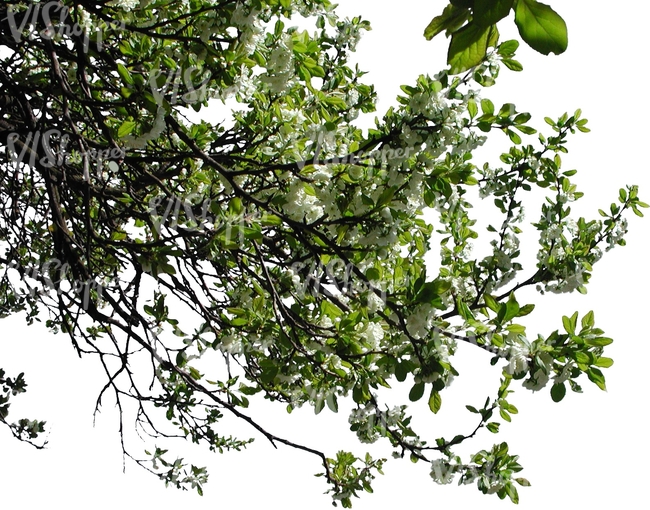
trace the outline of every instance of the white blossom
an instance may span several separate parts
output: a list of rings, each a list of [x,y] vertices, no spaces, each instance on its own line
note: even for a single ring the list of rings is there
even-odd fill
[[[380,341],[384,338],[384,331],[380,323],[369,322],[365,331],[365,336],[367,341],[370,346],[371,350],[375,350],[379,345]]]
[[[372,290],[368,292],[367,300],[368,304],[367,303],[368,313],[374,313],[379,310],[383,310],[385,303],[383,299],[375,294]]]
[[[115,1],[111,3],[116,7],[117,7],[126,11],[130,11],[134,9],[140,5],[140,0],[113,0]]]
[[[431,462],[431,468],[430,475],[433,480],[438,484],[442,485],[446,484],[450,484],[454,480],[455,474],[455,468],[447,461],[443,459],[437,459]]]
[[[530,355],[530,347],[528,343],[521,335],[517,335],[516,339],[511,340],[511,344],[508,350],[508,359],[509,363],[506,368],[506,372],[512,375],[521,373],[528,370],[528,359]]]
[[[559,374],[554,377],[554,383],[558,384],[562,384],[570,378],[572,369],[573,369],[574,365],[572,361],[569,361],[563,368]]]

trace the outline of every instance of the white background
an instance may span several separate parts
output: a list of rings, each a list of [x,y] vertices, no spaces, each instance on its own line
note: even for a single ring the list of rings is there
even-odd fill
[[[243,453],[207,454],[187,443],[176,443],[174,452],[199,465],[209,466],[210,478],[203,497],[169,488],[128,461],[123,475],[115,411],[109,402],[93,428],[92,415],[95,398],[103,383],[102,372],[94,359],[77,359],[67,337],[52,335],[15,317],[1,322],[0,364],[10,376],[25,370],[30,391],[14,400],[9,418],[29,417],[48,420],[49,448],[42,452],[13,440],[6,429],[0,430],[0,496],[3,508],[42,508],[54,504],[74,508],[135,508],[144,504],[161,508],[232,509],[237,508],[332,509],[324,481],[311,475],[320,469],[318,458],[283,446],[276,450],[260,438]],[[649,348],[647,326],[647,292],[650,282],[646,253],[649,220],[631,216],[628,246],[606,254],[596,266],[588,295],[555,296],[521,292],[520,302],[535,302],[538,306],[528,325],[530,332],[547,334],[561,326],[561,315],[594,310],[597,325],[616,341],[605,353],[616,361],[606,372],[608,392],[602,392],[585,380],[585,394],[569,393],[561,404],[553,404],[546,389],[536,395],[520,387],[512,399],[521,412],[495,436],[483,430],[464,453],[490,447],[496,441],[507,440],[525,468],[522,473],[534,486],[520,489],[522,509],[589,507],[597,509],[616,506],[639,508],[646,504],[649,443],[646,419]],[[606,208],[625,184],[639,184],[641,199],[650,202],[650,181],[646,156],[648,107],[646,82],[648,5],[643,1],[620,3],[580,0],[561,2],[551,2],[568,23],[570,42],[566,55],[543,57],[522,45],[517,55],[525,70],[515,74],[504,68],[496,86],[481,93],[498,104],[514,102],[519,110],[533,113],[533,126],[544,130],[543,118],[582,108],[593,132],[572,137],[564,167],[580,170],[574,180],[587,196],[573,208],[586,218],[597,217],[597,207]],[[440,37],[427,43],[421,35],[428,21],[442,10],[446,2],[421,0],[381,1],[343,0],[340,13],[362,16],[372,22],[373,31],[365,35],[358,49],[358,60],[379,92],[379,113],[388,108],[402,83],[412,83],[420,73],[434,74],[443,66],[448,41]],[[481,494],[472,486],[438,486],[431,481],[427,465],[391,459],[374,485],[375,495],[365,494],[353,504],[356,509],[404,507],[505,508],[511,503]],[[462,349],[454,362],[461,375],[443,395],[443,409],[436,417],[425,411],[415,418],[434,437],[472,431],[476,418],[463,410],[465,404],[479,405],[495,391],[499,373],[488,366],[489,356],[470,346]],[[316,418],[308,408],[289,416],[282,410],[263,406],[252,413],[271,432],[314,446],[333,456],[338,448],[351,448],[360,455],[364,451],[346,425],[346,413],[336,416],[326,410]],[[254,434],[244,424],[235,423],[226,431],[245,438]],[[511,17],[503,29],[502,41],[515,34]],[[130,445],[138,454],[147,446],[136,441]],[[532,207],[526,220],[538,219]],[[505,136],[492,133],[498,143]]]

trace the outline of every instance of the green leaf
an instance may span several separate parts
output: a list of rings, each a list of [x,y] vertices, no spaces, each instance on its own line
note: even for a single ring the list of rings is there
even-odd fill
[[[590,328],[594,326],[594,315],[593,311],[589,311],[586,315],[584,315],[581,321],[581,324],[582,328]]]
[[[524,41],[535,50],[545,55],[550,53],[559,54],[563,53],[568,45],[568,39],[566,23],[550,6],[533,0],[517,0],[515,7],[515,22]]]
[[[473,14],[473,21],[480,26],[488,26],[496,23],[508,15],[513,5],[514,0],[481,0],[474,3]]]
[[[439,279],[437,279],[432,282],[433,284],[433,290],[434,290],[436,294],[441,295],[448,291],[451,287],[452,286],[451,281]]]
[[[409,397],[410,401],[414,402],[419,400],[423,396],[425,387],[425,383],[421,382],[414,384],[409,393]]]
[[[499,304],[492,296],[488,294],[484,294],[484,299],[485,303],[493,312],[498,313],[499,309]]]
[[[422,287],[416,297],[416,301],[420,303],[429,303],[437,297],[439,296],[435,291],[434,287],[433,282],[426,282]]]
[[[553,401],[556,402],[560,402],[564,397],[566,393],[566,388],[563,382],[558,384],[554,384],[551,389],[551,396]]]
[[[599,369],[595,368],[590,368],[587,372],[588,378],[602,390],[606,391],[605,377]]]
[[[563,315],[562,320],[565,331],[571,335],[575,335],[575,325],[571,319],[571,318],[568,317]]]
[[[389,187],[384,189],[381,194],[377,200],[376,207],[381,207],[389,203],[392,199],[396,191],[395,187]]]
[[[613,359],[606,357],[600,357],[595,361],[594,365],[598,367],[604,368],[608,368],[612,366],[614,362]]]
[[[511,293],[507,302],[500,305],[500,309],[498,314],[498,318],[502,324],[514,318],[519,314],[520,309],[513,292]]]
[[[337,413],[338,413],[338,404],[336,394],[332,393],[328,395],[326,399],[326,403],[328,407],[332,412]]]
[[[596,347],[603,347],[611,344],[613,341],[612,339],[604,337],[596,337],[598,338],[585,339],[584,341],[585,345]]]
[[[498,32],[495,26],[481,27],[471,22],[453,34],[451,40],[448,52],[448,63],[451,67],[451,74],[458,74],[478,65],[482,62],[487,52],[488,47],[495,46],[498,40]]]
[[[136,125],[137,124],[133,121],[124,121],[118,129],[118,138],[122,138],[128,135],[132,132]]]
[[[486,98],[481,100],[481,109],[484,115],[490,115],[494,114],[495,109],[494,105],[492,101]]]
[[[470,116],[472,119],[476,117],[478,113],[478,108],[474,99],[470,99],[467,104],[468,112]]]
[[[519,312],[518,317],[522,317],[527,315],[531,313],[534,310],[535,306],[534,304],[527,304],[520,308]]]
[[[514,504],[518,504],[519,503],[519,499],[518,492],[516,488],[512,483],[508,482],[504,487],[506,492],[508,496]]]
[[[517,133],[513,131],[508,129],[506,131],[510,139],[513,143],[518,145],[522,143],[522,139],[521,138]]]
[[[439,393],[433,389],[432,389],[428,403],[431,410],[435,415],[440,409],[441,407],[441,397]]]
[[[509,57],[514,55],[519,46],[519,42],[516,40],[509,40],[504,42],[499,45],[497,50],[498,54],[504,57]]]
[[[475,316],[467,305],[460,296],[457,296],[456,303],[458,312],[463,319],[468,320],[474,320]]]
[[[125,82],[130,85],[134,85],[134,81],[133,78],[130,73],[127,69],[123,64],[118,63],[117,65],[117,69],[118,73],[123,80]]]
[[[486,427],[489,431],[493,433],[498,433],[500,424],[496,422],[489,422]]]
[[[519,72],[523,70],[523,66],[519,61],[512,59],[504,58],[503,60],[502,58],[502,63],[511,70],[517,72]]]
[[[403,382],[406,378],[409,372],[407,363],[403,361],[399,363],[398,363],[395,368],[395,374],[396,378],[399,382]]]
[[[260,220],[262,225],[265,226],[278,226],[283,224],[281,223],[283,223],[281,218],[277,216],[272,214],[264,213],[261,218]]]
[[[465,21],[469,18],[470,13],[469,9],[464,8],[460,8],[450,4],[444,9],[442,14],[433,18],[424,31],[424,36],[428,41],[443,31],[453,32],[460,28]]]

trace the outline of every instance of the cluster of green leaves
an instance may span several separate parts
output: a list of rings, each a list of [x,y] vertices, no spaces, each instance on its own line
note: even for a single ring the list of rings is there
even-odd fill
[[[0,386],[1,390],[0,397],[0,422],[8,427],[17,439],[28,442],[38,448],[43,448],[47,442],[46,441],[38,443],[34,442],[45,430],[45,421],[33,420],[22,418],[13,423],[7,421],[10,405],[10,397],[26,392],[27,385],[22,372],[14,378],[5,376],[5,371],[0,368]]]
[[[172,485],[179,489],[186,490],[189,488],[196,489],[199,495],[203,495],[203,485],[208,481],[208,474],[205,467],[189,466],[184,465],[182,458],[178,458],[173,462],[166,461],[164,456],[168,451],[157,447],[152,455],[149,451],[145,451],[146,455],[150,457],[149,462],[151,462],[153,467],[153,472],[164,482],[166,486]],[[167,469],[160,473],[155,472],[163,468]],[[142,463],[142,461],[137,462]]]
[[[490,47],[497,47],[499,35],[497,24],[513,12],[519,34],[528,45],[537,51],[546,55],[550,53],[560,54],[566,50],[568,43],[567,28],[563,19],[549,6],[535,0],[450,0],[441,15],[434,17],[424,32],[425,38],[430,39],[445,31],[447,37],[451,37],[448,54],[448,63],[451,67],[451,72],[455,74],[463,72],[480,64],[486,56]],[[516,61],[504,61],[504,65],[514,69],[522,66]]]
[[[351,452],[339,451],[335,458],[328,458],[327,462],[329,469],[329,476],[337,482],[333,492],[334,506],[336,506],[336,501],[340,501],[343,508],[352,508],[351,496],[358,497],[357,492],[364,490],[372,494],[371,482],[375,477],[373,470],[383,475],[382,468],[384,460],[377,460],[372,458],[369,453],[362,458],[357,458]],[[324,476],[320,473],[315,476]],[[360,461],[361,465],[355,466]]]

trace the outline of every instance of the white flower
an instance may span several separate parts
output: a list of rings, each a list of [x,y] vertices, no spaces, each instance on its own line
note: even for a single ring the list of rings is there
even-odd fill
[[[319,322],[320,326],[324,328],[330,328],[334,325],[330,317],[326,315],[322,315]]]
[[[431,470],[430,475],[435,482],[440,485],[447,484],[451,483],[454,479],[455,475],[455,470],[453,466],[447,461],[443,459],[437,459],[431,462]]]
[[[383,299],[375,294],[373,291],[369,291],[367,298],[368,303],[367,306],[369,313],[374,313],[379,310],[383,310],[385,303]]]
[[[563,259],[566,254],[566,253],[564,249],[560,244],[556,244],[551,251],[551,255],[556,259],[560,260]]]
[[[351,89],[348,93],[346,100],[347,105],[351,108],[355,106],[356,106],[357,103],[359,99],[359,92],[355,89]]]
[[[517,250],[519,246],[519,240],[513,233],[507,232],[503,239],[504,243],[504,248],[508,251],[512,252]]]
[[[272,51],[269,57],[267,69],[277,73],[286,71],[290,68],[293,58],[291,47],[292,45],[290,36],[278,44]]]
[[[571,192],[569,192],[565,193],[563,192],[559,194],[558,199],[558,203],[562,203],[571,202],[575,200],[575,195]]]
[[[420,135],[415,131],[411,130],[409,126],[405,124],[402,128],[402,135],[401,137],[405,144],[411,147],[415,146],[416,144],[421,143]]]
[[[542,232],[541,238],[542,242],[551,242],[559,238],[562,234],[562,228],[558,225],[555,224],[550,226]]]
[[[533,391],[538,391],[545,387],[549,380],[549,376],[542,369],[538,369],[534,375],[523,383],[524,387]]]
[[[494,255],[494,259],[496,263],[499,268],[505,271],[509,271],[512,267],[512,260],[507,254],[500,250],[498,250]]]
[[[570,378],[571,372],[574,366],[572,361],[570,361],[563,367],[562,372],[554,377],[554,383],[559,384],[563,383]]]
[[[314,165],[314,171],[311,175],[312,179],[317,182],[322,181],[329,181],[332,177],[332,171],[329,166],[325,165]]]
[[[568,220],[567,220],[565,224],[568,231],[574,236],[578,233],[579,229],[577,224],[574,220],[570,219]]]
[[[506,372],[512,375],[524,372],[528,370],[528,358],[530,354],[529,347],[526,343],[520,342],[510,347],[508,357],[509,363],[506,368]]]
[[[365,335],[368,343],[373,350],[379,346],[379,342],[383,339],[384,335],[384,331],[380,323],[369,323],[365,332]]]
[[[608,251],[614,247],[624,236],[627,233],[628,227],[627,219],[621,218],[616,221],[613,229],[607,236],[608,245],[605,250]]]
[[[292,269],[287,269],[285,272],[285,276],[289,279],[290,279],[292,284],[294,288],[297,288],[300,284],[301,280],[299,275],[295,273]]]
[[[139,0],[114,0],[113,5],[126,11],[130,11],[139,6],[140,2]]]
[[[431,306],[426,304],[419,306],[406,320],[407,330],[411,336],[418,339],[427,336],[428,333],[431,326],[432,318],[430,318]]]
[[[294,181],[291,185],[289,191],[285,197],[286,203],[283,207],[285,212],[294,220],[302,220],[303,218],[310,223],[314,222],[324,214],[324,207],[318,203],[318,199],[314,196],[308,195],[305,191],[303,184],[299,181]]]
[[[487,54],[487,64],[490,66],[495,66],[499,65],[500,59],[501,61],[499,54],[495,51],[493,51]]]
[[[226,335],[221,338],[221,341],[218,347],[222,352],[227,352],[231,354],[237,354],[243,352],[243,347],[240,339],[233,335]]]

